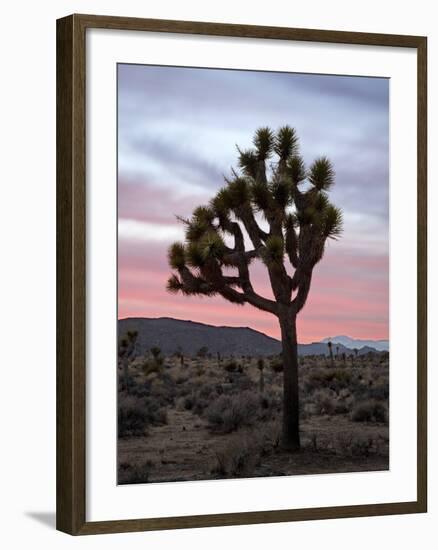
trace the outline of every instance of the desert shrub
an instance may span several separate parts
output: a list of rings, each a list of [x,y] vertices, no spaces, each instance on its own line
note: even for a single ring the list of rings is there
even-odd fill
[[[283,362],[281,358],[275,358],[270,361],[270,366],[273,371],[277,373],[279,373],[283,371]]]
[[[195,414],[201,416],[211,403],[211,399],[217,397],[217,393],[210,393],[207,397],[199,391],[193,391],[183,398],[180,402],[180,406],[186,410],[191,411]]]
[[[151,417],[150,416],[151,424],[156,425],[164,425],[168,423],[168,421],[167,410],[163,408],[160,408],[153,412],[153,413]]]
[[[319,388],[328,388],[336,392],[338,392],[343,389],[351,386],[352,380],[352,376],[351,372],[343,368],[338,368],[336,369],[314,369],[309,373],[304,382],[304,388],[306,392],[312,391]]]
[[[175,382],[173,378],[170,374],[166,372],[162,372],[150,385],[149,396],[158,402],[160,406],[165,407],[174,403],[174,400],[177,394],[177,388]]]
[[[203,398],[205,399],[210,398],[211,395],[215,393],[216,389],[215,390],[215,385],[211,384],[205,384],[199,388],[199,397]]]
[[[127,377],[121,368],[118,371],[118,377],[117,381],[118,387],[118,392],[122,392],[127,390],[130,394],[136,387],[137,383],[132,373],[128,372]]]
[[[333,371],[332,371],[330,379],[335,381],[339,384],[344,386],[344,387],[349,385],[351,381],[352,377],[352,375],[350,371],[342,368],[338,368]]]
[[[312,401],[315,407],[315,413],[321,415],[326,414],[331,415],[335,413],[336,406],[335,400],[329,391],[321,389],[314,392]]]
[[[256,427],[246,431],[239,435],[235,434],[230,437],[226,445],[216,450],[215,455],[216,461],[212,473],[227,477],[241,477],[254,475],[256,466],[260,464],[261,457],[271,453],[279,446],[281,437],[281,429],[278,422],[270,422]]]
[[[387,410],[384,404],[380,402],[370,400],[368,401],[364,401],[359,403],[354,407],[351,415],[351,419],[356,422],[386,422],[387,418]]]
[[[334,414],[345,414],[350,412],[350,400],[338,399],[334,401]]]
[[[196,366],[196,374],[198,377],[202,377],[205,373],[206,371],[204,365],[200,364]]]
[[[161,365],[154,359],[150,360],[145,360],[142,366],[142,370],[145,376],[147,376],[153,373],[159,373],[161,369]]]
[[[223,365],[224,369],[228,372],[233,372],[237,371],[238,367],[238,365],[236,361],[234,360],[229,360]]]
[[[180,384],[176,384],[175,391],[175,397],[185,397],[191,394],[192,390],[192,386],[191,383],[182,383]]]
[[[189,411],[193,409],[195,400],[194,395],[192,392],[191,394],[186,396],[183,400],[183,407],[184,409]]]
[[[376,439],[370,436],[359,435],[346,432],[348,433],[342,433],[337,436],[336,443],[336,452],[341,455],[367,457],[373,454],[377,454],[380,447],[378,444]]]
[[[282,431],[282,426],[277,420],[269,422],[263,423],[252,429],[251,435],[252,439],[257,445],[261,456],[268,454],[275,449],[279,447],[281,441]]]
[[[175,379],[175,383],[178,385],[182,385],[186,383],[188,380],[188,376],[186,375],[178,375]]]
[[[148,419],[148,413],[144,406],[144,401],[132,396],[125,396],[118,402],[118,433],[119,437],[146,435],[147,433]]]
[[[384,385],[373,387],[368,388],[365,393],[368,399],[373,400],[382,401],[386,401],[389,397],[389,385],[387,384],[385,385]]]
[[[323,383],[323,377],[321,369],[315,369],[310,372],[304,379],[302,383],[304,392],[307,393],[313,392],[315,390],[322,387]]]
[[[267,420],[275,416],[275,413],[280,413],[282,409],[282,400],[281,393],[278,393],[272,390],[269,390],[259,397],[259,407],[258,418],[263,421]]]
[[[343,389],[351,386],[352,380],[352,375],[350,371],[342,368],[332,369],[320,372],[320,378],[323,385],[328,388],[337,393]]]
[[[245,371],[240,372],[239,369],[235,372],[231,373],[227,376],[227,380],[228,384],[231,384],[231,393],[240,394],[246,390],[250,390],[254,388],[254,384],[252,380]]]
[[[159,403],[155,400],[151,398],[141,398],[131,395],[124,395],[119,399],[118,408],[118,433],[119,437],[137,436],[147,435],[148,431],[148,426],[153,425],[159,425],[167,423],[167,414],[166,410],[161,408]]]
[[[206,411],[206,416],[211,430],[220,433],[230,433],[237,430],[241,427],[250,425],[256,420],[259,407],[259,400],[257,395],[251,392],[247,391],[239,395],[230,396],[224,394],[218,397],[214,402],[210,404]]]
[[[124,462],[119,465],[118,472],[118,483],[121,484],[147,483],[149,479],[151,468],[153,464],[150,460],[142,464],[131,464]]]
[[[224,477],[244,477],[252,474],[256,466],[260,460],[260,453],[256,443],[247,437],[234,437],[222,448],[215,451],[216,462],[211,473]]]
[[[150,383],[147,382],[149,381],[143,381],[140,383],[136,383],[136,385],[130,390],[130,394],[131,394],[139,398],[141,398],[146,397],[150,395]]]
[[[178,397],[175,402],[175,408],[180,411],[183,410],[185,410],[185,397]]]
[[[209,399],[203,398],[198,395],[197,395],[195,399],[194,405],[193,408],[193,412],[198,415],[201,416],[204,412],[209,406],[211,401]]]
[[[309,451],[316,452],[322,450],[320,443],[320,438],[318,432],[310,431],[303,434],[302,441],[302,448]]]
[[[372,454],[374,443],[373,438],[370,437],[366,438],[355,437],[351,444],[350,451],[353,456],[368,456]]]

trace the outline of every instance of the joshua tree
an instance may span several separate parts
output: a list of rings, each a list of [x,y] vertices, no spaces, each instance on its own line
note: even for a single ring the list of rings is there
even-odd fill
[[[204,346],[198,350],[197,355],[200,358],[206,358],[208,354],[208,347]]]
[[[334,366],[334,362],[332,346],[333,346],[332,342],[329,340],[327,344],[329,349],[330,361],[332,367]]]
[[[149,359],[147,354],[145,354],[142,367],[145,375],[147,375],[153,372],[160,372],[161,367],[164,363],[164,359],[161,355],[161,350],[158,346],[154,346],[150,348],[150,352],[152,355],[152,360]]]
[[[184,356],[183,351],[180,345],[175,352],[175,357],[179,358],[180,359],[180,363],[183,367],[184,363]]]
[[[249,304],[277,317],[281,331],[283,370],[283,413],[282,446],[291,450],[300,448],[299,423],[297,339],[296,320],[308,297],[314,266],[322,259],[327,238],[338,238],[342,229],[342,212],[329,202],[327,192],[334,182],[334,172],[330,161],[324,157],[316,159],[307,170],[298,152],[298,136],[293,128],[286,126],[274,133],[268,128],[259,128],[254,135],[254,149],[238,150],[240,173],[233,170],[231,178],[225,178],[225,185],[207,206],[198,206],[190,219],[179,218],[185,225],[185,243],[173,243],[169,250],[169,264],[174,271],[167,284],[168,291],[188,295],[212,296],[218,295],[238,305]],[[263,297],[255,291],[250,278],[250,264],[255,260],[262,261],[268,272],[273,298]],[[287,272],[285,256],[294,270],[293,276]]]
[[[259,358],[257,362],[257,366],[260,372],[259,385],[259,389],[260,393],[264,393],[264,371],[265,363],[263,358]]]
[[[152,346],[154,347],[150,348],[150,351],[152,355],[155,360],[159,360],[158,359],[161,353],[161,349],[157,346]]]
[[[118,354],[119,364],[123,367],[124,381],[124,387],[126,392],[129,393],[129,364],[134,357],[138,333],[137,331],[128,331],[126,335],[120,340],[118,348]]]
[[[357,361],[358,355],[358,350],[359,349],[355,348],[352,350],[354,351],[354,355]],[[353,364],[353,361],[352,362]]]

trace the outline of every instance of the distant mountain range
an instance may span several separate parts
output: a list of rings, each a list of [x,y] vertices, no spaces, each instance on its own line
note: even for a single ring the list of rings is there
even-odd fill
[[[372,340],[354,339],[348,336],[341,335],[323,339],[322,342],[326,343],[330,341],[334,344],[341,344],[351,349],[355,348],[359,349],[365,346],[371,347],[379,351],[389,351],[389,340]]]
[[[209,353],[215,354],[219,353],[224,356],[235,356],[246,355],[259,356],[275,355],[281,353],[281,342],[249,327],[236,327],[216,326],[185,320],[181,320],[170,318],[127,318],[118,321],[119,337],[123,336],[129,329],[138,331],[137,346],[137,354],[143,354],[154,346],[158,346],[164,355],[169,355],[180,349],[185,355],[195,355],[201,347],[207,347]],[[355,344],[350,347],[339,342],[337,351],[335,346],[338,341],[334,338],[330,338],[334,345],[333,352],[351,354],[356,347],[360,355],[373,351],[380,351],[374,345],[374,341],[349,340]],[[307,344],[298,344],[298,355],[329,355],[329,349],[326,341]],[[363,345],[356,345],[359,341]],[[336,338],[349,338],[344,336]]]

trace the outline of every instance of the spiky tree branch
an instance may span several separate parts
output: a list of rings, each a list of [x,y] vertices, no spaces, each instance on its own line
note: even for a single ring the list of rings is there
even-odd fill
[[[327,192],[334,183],[334,171],[327,157],[316,159],[308,170],[299,154],[297,134],[293,128],[286,126],[274,133],[268,127],[256,130],[253,149],[238,150],[240,174],[234,171],[232,179],[226,179],[226,184],[207,205],[196,208],[190,220],[180,219],[186,226],[185,243],[174,243],[169,250],[169,264],[175,272],[168,281],[168,291],[191,295],[210,296],[219,295],[229,301],[239,304],[247,303],[278,316],[280,307],[288,307],[295,316],[305,305],[310,287],[313,268],[322,259],[327,239],[336,239],[342,232],[342,212],[328,201]],[[250,264],[255,259],[261,260],[266,265],[275,301],[261,296],[254,291],[250,278]],[[265,218],[269,229],[268,233],[261,227],[259,217]],[[253,248],[246,251],[244,231],[248,236]],[[293,276],[289,277],[286,267],[287,259],[294,270]],[[238,272],[234,275],[224,274],[225,268],[233,268]],[[225,244],[226,237],[234,242],[231,247]],[[299,187],[307,181],[307,190],[301,191]]]

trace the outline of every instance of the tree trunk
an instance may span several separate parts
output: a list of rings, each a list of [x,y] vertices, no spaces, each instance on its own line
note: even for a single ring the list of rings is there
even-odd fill
[[[329,350],[330,358],[331,367],[334,367],[334,360],[332,348],[330,346]]]
[[[283,368],[283,414],[282,437],[282,447],[289,450],[298,450],[300,446],[299,421],[299,397],[298,374],[297,340],[296,329],[296,317],[288,310],[279,314],[279,320],[281,329]]]

